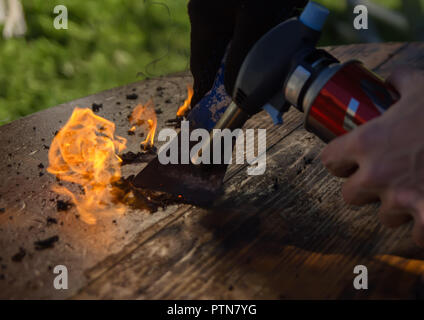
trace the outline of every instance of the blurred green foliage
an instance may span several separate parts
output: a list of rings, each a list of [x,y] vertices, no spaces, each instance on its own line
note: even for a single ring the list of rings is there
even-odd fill
[[[0,124],[7,122],[36,111],[84,96],[141,79],[188,69],[189,53],[189,37],[190,27],[186,8],[188,0],[98,0],[22,0],[28,28],[26,37],[6,40],[0,39]],[[333,10],[332,17],[333,21],[327,26],[321,45],[346,43],[350,41],[339,34],[334,21],[352,19],[346,11],[345,0],[317,0]],[[54,19],[53,8],[60,3],[68,7],[69,21],[68,30],[56,30],[53,26]],[[375,2],[394,9],[401,9],[401,0],[375,0]],[[406,34],[396,34],[389,30],[385,34],[385,40],[400,40],[407,39]]]
[[[131,0],[22,0],[28,28],[25,38],[20,38],[5,40],[0,38],[0,120],[5,119],[12,120],[36,111],[110,88],[139,80],[146,76],[154,76],[187,69],[189,53],[189,25],[185,0],[165,0],[153,1]],[[68,30],[56,30],[53,26],[54,15],[53,10],[57,4],[65,4],[68,9]]]

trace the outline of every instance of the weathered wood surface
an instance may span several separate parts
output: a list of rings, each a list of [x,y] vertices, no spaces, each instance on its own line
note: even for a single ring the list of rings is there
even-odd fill
[[[185,97],[185,85],[192,81],[188,73],[145,81],[114,89],[41,112],[0,127],[1,153],[0,207],[6,210],[0,216],[0,275],[0,298],[131,298],[143,299],[164,298],[168,299],[191,298],[242,298],[423,298],[424,250],[415,246],[410,237],[410,225],[392,231],[381,226],[376,216],[377,206],[351,207],[343,203],[340,193],[340,180],[330,176],[319,162],[319,154],[324,144],[301,127],[302,115],[293,109],[285,117],[285,124],[280,127],[274,126],[266,114],[260,113],[248,121],[246,128],[267,128],[267,170],[263,176],[248,176],[244,165],[230,165],[225,180],[225,193],[209,211],[187,205],[176,205],[152,214],[142,211],[130,210],[123,216],[103,219],[91,227],[75,218],[75,208],[65,212],[56,212],[55,203],[56,195],[49,190],[55,179],[48,174],[39,177],[38,163],[47,164],[47,151],[41,146],[50,144],[54,132],[60,128],[70,115],[74,106],[89,107],[92,102],[103,103],[100,115],[116,122],[118,134],[125,136],[128,129],[126,117],[130,110],[125,106],[147,101],[151,96],[163,113],[158,115],[160,127],[175,114],[177,107]],[[424,67],[424,44],[391,44],[357,45],[328,48],[339,60],[360,59],[369,67],[386,77],[398,63]],[[70,272],[68,291],[56,291],[52,284],[54,276],[50,267],[59,264],[67,265]],[[356,291],[353,287],[353,267],[360,264],[367,266],[369,273],[369,291]],[[56,234],[61,238],[54,248],[41,251],[35,251],[33,242]],[[21,246],[27,253],[19,263],[11,260]],[[125,97],[134,87],[139,96],[137,101],[129,101]],[[129,150],[137,151],[139,140],[129,136]],[[62,223],[46,227],[47,216],[56,217]],[[140,166],[124,167],[124,174],[135,172]]]

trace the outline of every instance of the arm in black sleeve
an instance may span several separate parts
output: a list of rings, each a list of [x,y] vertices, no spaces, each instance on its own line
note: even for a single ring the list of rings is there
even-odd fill
[[[296,14],[296,8],[303,8],[308,0],[215,0],[211,1],[205,0],[190,0],[188,7],[191,25],[191,49],[190,66],[194,79],[194,93],[191,105],[196,105],[199,101],[212,86],[217,71],[229,42],[231,43],[226,62],[225,81],[226,92],[231,95],[241,65],[250,49],[259,38],[277,24]]]

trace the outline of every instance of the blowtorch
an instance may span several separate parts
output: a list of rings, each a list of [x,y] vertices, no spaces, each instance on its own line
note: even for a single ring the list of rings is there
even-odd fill
[[[329,13],[328,9],[310,0],[300,16],[288,20],[276,26],[262,37],[252,48],[244,60],[238,75],[232,96],[233,100],[213,129],[230,129],[241,128],[248,118],[263,109],[270,114],[275,124],[282,124],[282,116],[292,105],[305,114],[304,121],[305,128],[327,142],[380,115],[390,107],[399,97],[398,93],[378,76],[368,69],[359,61],[353,60],[342,63],[325,50],[316,48],[324,24]],[[214,138],[211,131],[211,140]]]
[[[211,133],[200,150],[191,157],[191,163],[162,164],[156,156],[133,180],[134,187],[155,190],[172,194],[187,202],[199,205],[210,205],[220,192],[227,164],[213,165],[198,165],[202,150],[212,150],[222,139],[214,139],[215,135],[226,129],[234,130],[242,127],[249,118],[263,109],[269,113],[275,124],[282,124],[282,116],[292,105],[305,114],[304,121],[305,128],[327,142],[380,115],[399,99],[399,94],[378,76],[364,66],[360,61],[354,60],[341,63],[327,51],[316,48],[324,24],[329,13],[328,9],[310,0],[299,17],[294,17],[279,24],[262,36],[250,50],[241,66],[231,98],[223,88],[225,57],[212,88],[202,101],[191,110],[187,118],[195,128],[205,128]],[[178,144],[181,134],[175,138]]]

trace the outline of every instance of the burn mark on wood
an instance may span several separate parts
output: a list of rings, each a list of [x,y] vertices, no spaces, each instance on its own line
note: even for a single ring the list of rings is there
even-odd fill
[[[18,252],[14,255],[12,256],[11,260],[14,262],[21,262],[22,260],[26,255],[26,250],[24,248],[20,247]]]
[[[147,210],[151,213],[157,212],[159,208],[165,209],[167,206],[180,203],[183,203],[183,200],[173,195],[162,192],[141,189],[133,187],[132,181],[135,175],[132,175],[127,178],[121,178],[121,180],[114,184],[120,191],[115,195],[117,200],[129,206],[130,208],[142,210]],[[131,192],[135,197],[127,197]]]
[[[52,248],[53,248],[55,243],[58,241],[59,241],[59,236],[55,235],[55,236],[50,237],[43,240],[36,241],[34,242],[35,248],[35,250],[39,250],[38,251],[47,249]]]
[[[178,117],[178,116],[175,118],[166,120],[165,123],[166,126],[170,126],[176,128],[180,128],[181,126],[181,121],[185,119],[182,117]]]
[[[102,103],[96,104],[98,103],[93,103],[91,107],[92,111],[96,113],[100,111],[100,109],[102,109],[103,108],[103,104]]]
[[[56,218],[51,217],[47,217],[46,221],[46,225],[49,226],[53,225],[51,224],[56,224],[58,223]]]
[[[72,205],[73,204],[67,201],[61,200],[57,200],[56,205],[56,207],[58,212],[63,211],[67,211]]]
[[[150,145],[140,145],[140,147],[144,152],[156,154],[157,149],[156,146],[152,145],[148,144]]]
[[[137,163],[145,163],[151,161],[156,155],[156,154],[155,150],[150,149],[144,152],[139,152],[135,153],[131,151],[125,153],[119,156],[121,157],[122,161],[121,165],[125,165]]]
[[[126,97],[128,100],[136,100],[138,97],[138,95],[134,93],[130,93],[132,94],[127,94]]]

